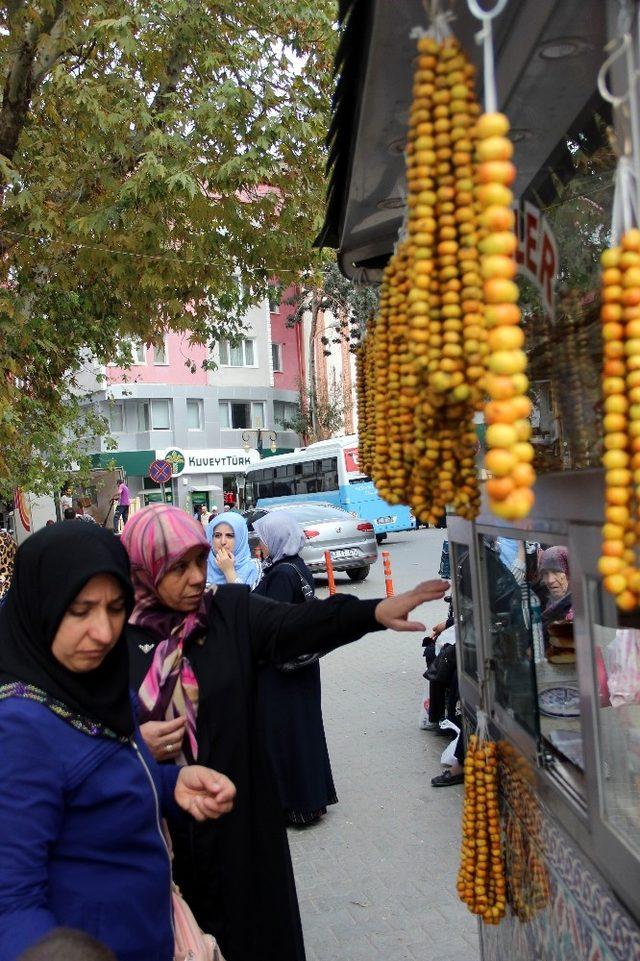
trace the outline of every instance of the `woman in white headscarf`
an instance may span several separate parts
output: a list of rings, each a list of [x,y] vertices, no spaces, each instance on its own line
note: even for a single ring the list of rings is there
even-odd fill
[[[260,670],[258,707],[268,750],[274,770],[283,809],[288,822],[300,826],[315,822],[326,813],[327,806],[337,802],[322,718],[320,663],[316,658],[310,662],[300,659],[277,667],[269,663]],[[304,534],[287,510],[273,510],[252,524],[260,539],[262,555],[265,559],[264,576],[254,591],[279,602],[304,603],[314,597],[314,585],[311,573],[299,555],[305,543]]]

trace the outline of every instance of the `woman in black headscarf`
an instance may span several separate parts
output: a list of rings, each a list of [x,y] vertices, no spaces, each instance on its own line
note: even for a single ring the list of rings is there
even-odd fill
[[[42,936],[61,925],[79,929],[110,946],[120,961],[171,961],[174,953],[170,898],[171,870],[158,818],[187,809],[198,820],[218,816],[231,808],[234,790],[229,780],[205,768],[160,768],[151,757],[135,727],[128,687],[128,657],[122,629],[134,604],[126,553],[113,534],[92,525],[60,525],[34,533],[18,550],[13,582],[0,616],[0,872],[0,961],[12,961]]]

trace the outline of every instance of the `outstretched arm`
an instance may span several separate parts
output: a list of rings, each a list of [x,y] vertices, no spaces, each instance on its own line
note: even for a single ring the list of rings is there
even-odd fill
[[[265,661],[282,662],[302,654],[327,652],[358,639],[368,633],[386,628],[403,631],[425,631],[424,624],[407,620],[409,613],[423,603],[443,597],[449,586],[448,581],[436,580],[423,583],[410,591],[392,598],[369,600],[360,600],[349,594],[340,594],[322,601],[314,600],[304,604],[277,603],[253,594],[248,597],[251,644],[256,658]]]

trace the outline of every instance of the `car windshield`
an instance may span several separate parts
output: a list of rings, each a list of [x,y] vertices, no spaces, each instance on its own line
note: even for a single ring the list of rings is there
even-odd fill
[[[318,522],[345,519],[345,514],[350,517],[349,513],[330,505],[325,505],[313,503],[303,503],[305,504],[285,505],[274,507],[272,512],[276,510],[285,510],[291,514],[299,523]]]

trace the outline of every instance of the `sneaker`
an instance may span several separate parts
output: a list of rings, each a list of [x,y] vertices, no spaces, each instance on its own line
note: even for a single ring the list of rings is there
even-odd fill
[[[442,787],[455,785],[464,783],[464,773],[462,772],[453,775],[449,769],[438,776],[432,778],[431,783],[432,787]]]

